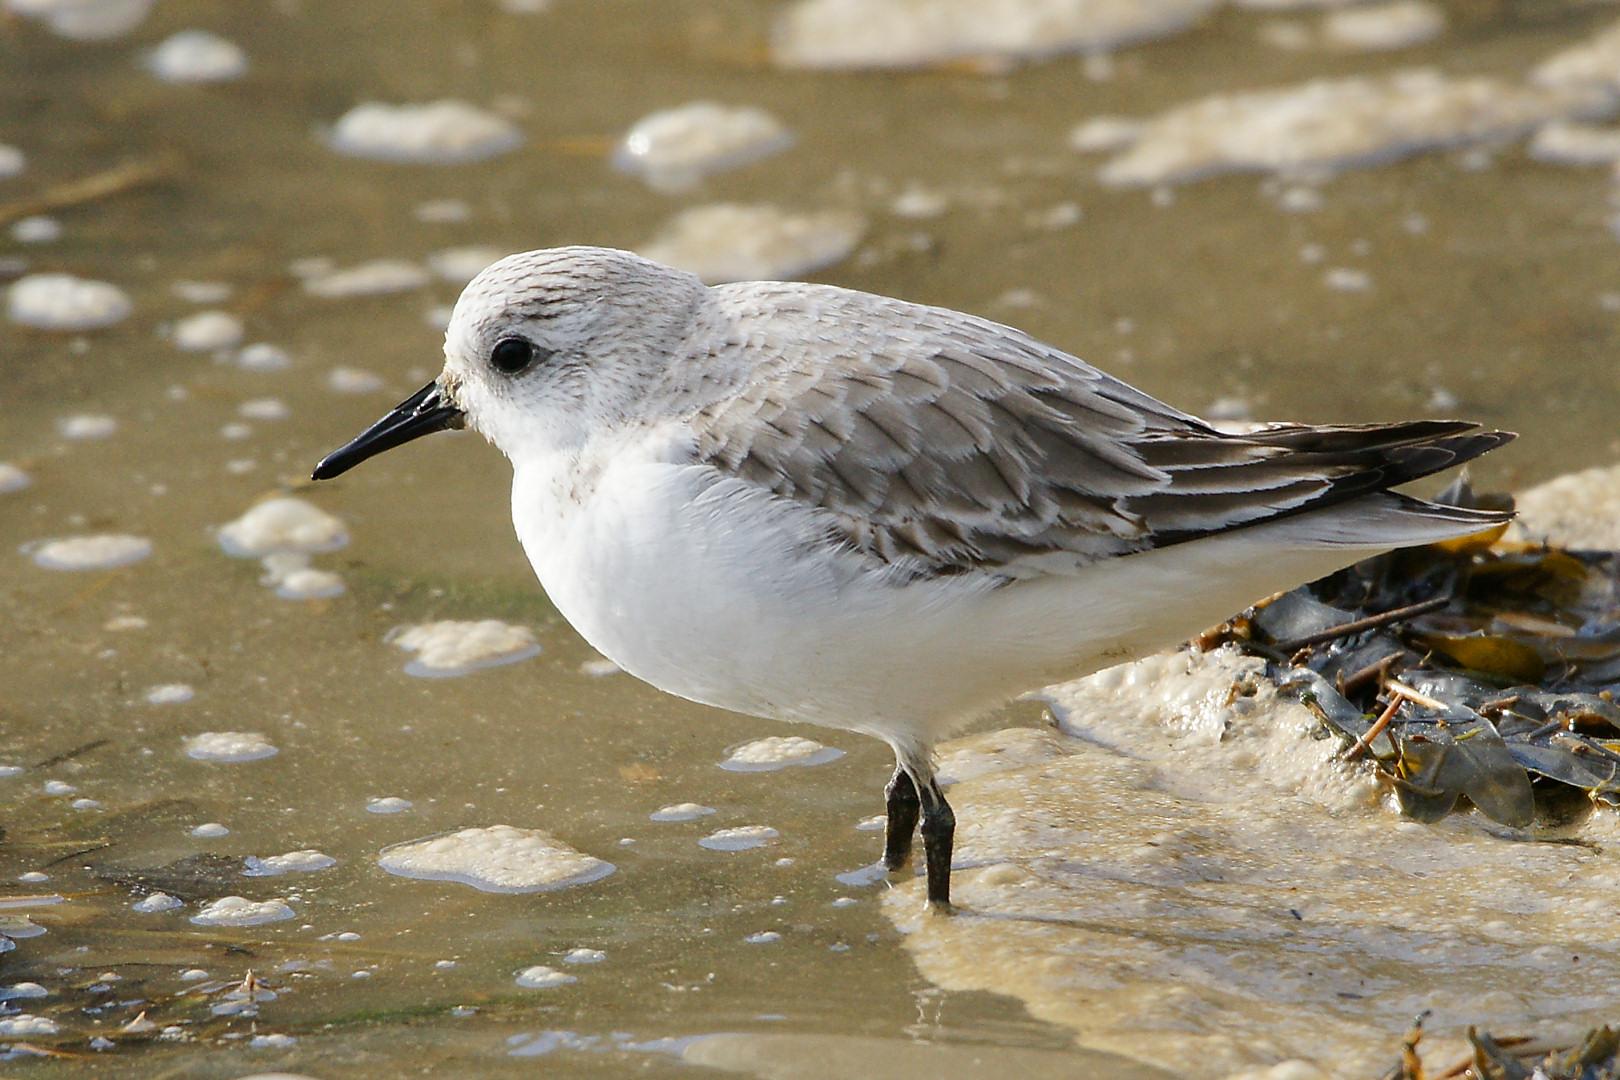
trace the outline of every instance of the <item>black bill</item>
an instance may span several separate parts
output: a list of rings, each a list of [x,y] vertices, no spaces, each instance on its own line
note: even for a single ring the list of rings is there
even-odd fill
[[[315,467],[312,474],[314,481],[334,478],[375,455],[422,436],[450,428],[460,428],[463,423],[463,412],[447,401],[437,382],[430,382],[347,444],[327,455]]]

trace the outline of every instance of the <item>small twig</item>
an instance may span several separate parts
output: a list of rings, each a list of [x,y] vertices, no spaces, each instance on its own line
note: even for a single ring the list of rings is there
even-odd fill
[[[1401,651],[1396,651],[1341,678],[1337,688],[1341,694],[1351,694],[1364,683],[1374,679],[1382,682],[1393,662],[1401,656]]]
[[[0,226],[31,216],[49,213],[114,196],[167,177],[174,171],[174,161],[165,158],[126,162],[106,170],[52,187],[38,195],[0,205]]]
[[[1414,617],[1441,608],[1450,602],[1450,596],[1436,596],[1420,602],[1348,622],[1317,633],[1275,643],[1275,647],[1281,652],[1291,653],[1300,649]]]
[[[1399,695],[1421,706],[1438,711],[1444,711],[1448,708],[1446,704],[1407,685],[1395,679],[1389,679],[1386,685],[1391,692]]]
[[[1404,698],[1398,691],[1392,697],[1389,703],[1376,719],[1367,732],[1356,741],[1342,756],[1342,760],[1352,761],[1357,759],[1368,750],[1371,744],[1387,727],[1392,720]]]
[[[112,741],[106,737],[90,741],[57,754],[32,765],[33,770],[43,770],[65,762],[108,744]]]

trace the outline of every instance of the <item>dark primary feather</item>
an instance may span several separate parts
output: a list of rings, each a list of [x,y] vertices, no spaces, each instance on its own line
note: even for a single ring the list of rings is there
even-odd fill
[[[706,350],[743,349],[755,365],[745,386],[695,415],[699,458],[778,494],[826,510],[844,541],[875,558],[926,576],[978,571],[1014,578],[1071,570],[1089,563],[1329,505],[1458,465],[1513,437],[1453,420],[1329,427],[1275,426],[1245,435],[1226,434],[1016,330],[962,314],[829,287],[755,284],[742,291],[715,290],[716,313]]]

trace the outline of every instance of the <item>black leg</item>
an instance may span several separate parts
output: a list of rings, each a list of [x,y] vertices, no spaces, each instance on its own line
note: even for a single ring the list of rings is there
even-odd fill
[[[921,805],[916,787],[910,775],[897,766],[896,771],[886,787],[886,822],[883,864],[888,871],[899,871],[909,865],[914,833],[917,827]]]
[[[924,842],[927,872],[927,898],[930,906],[943,911],[950,911],[950,876],[955,820],[952,810],[935,782],[930,778],[921,793],[922,813],[921,831]]]

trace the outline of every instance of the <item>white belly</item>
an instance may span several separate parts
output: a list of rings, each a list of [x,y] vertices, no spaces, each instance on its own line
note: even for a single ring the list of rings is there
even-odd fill
[[[812,514],[705,468],[617,458],[582,495],[572,476],[543,464],[523,466],[514,478],[513,509],[519,539],[553,603],[591,645],[635,676],[677,696],[745,713],[829,725],[923,746],[1011,696],[1173,645],[1263,596],[1331,571],[1364,554],[1366,548],[1324,547],[1293,525],[1264,526],[1092,565],[1071,576],[1042,578],[996,588],[970,575],[895,585],[858,557],[813,542]]]

